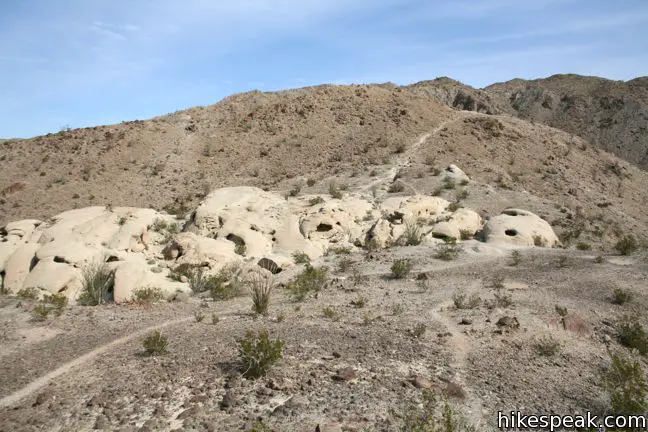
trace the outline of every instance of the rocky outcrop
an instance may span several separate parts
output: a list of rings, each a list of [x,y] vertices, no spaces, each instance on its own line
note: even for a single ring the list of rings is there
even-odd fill
[[[517,209],[508,209],[487,221],[483,229],[484,238],[487,243],[502,243],[529,247],[533,246],[548,247],[554,247],[560,245],[560,241],[547,221],[528,211]]]

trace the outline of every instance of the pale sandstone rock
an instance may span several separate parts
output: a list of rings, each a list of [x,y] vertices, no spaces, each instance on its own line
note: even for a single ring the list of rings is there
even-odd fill
[[[487,243],[505,243],[520,246],[524,246],[528,247],[533,246],[537,239],[543,247],[554,247],[561,244],[549,223],[529,211],[517,209],[506,209],[502,213],[489,219],[484,226],[484,236]]]
[[[446,179],[449,179],[458,184],[463,181],[470,181],[470,179],[460,168],[453,164],[450,164],[444,171],[444,175]]]
[[[53,261],[39,261],[37,264],[27,276],[23,284],[23,288],[38,288],[53,294],[63,292],[72,296],[77,293],[72,293],[70,289],[70,284],[76,279],[81,278],[81,270],[64,263],[57,263]]]
[[[36,257],[36,252],[40,246],[40,245],[33,243],[28,243],[19,246],[7,261],[5,267],[5,273],[4,288],[9,292],[17,292],[22,288],[25,280]]]
[[[6,267],[7,262],[19,246],[19,240],[15,239],[4,239],[7,241],[0,242],[0,272],[4,271]]]
[[[482,226],[482,220],[479,214],[469,209],[461,208],[450,216],[449,220],[435,224],[431,232],[434,237],[453,237],[460,240],[461,231],[463,230],[468,231],[472,235],[481,230]]]

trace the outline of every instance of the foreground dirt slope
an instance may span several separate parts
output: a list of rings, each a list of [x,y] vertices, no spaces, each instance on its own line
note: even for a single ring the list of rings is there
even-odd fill
[[[476,242],[465,246],[457,261],[447,262],[432,258],[434,249],[422,246],[394,248],[368,255],[328,256],[313,264],[330,267],[331,284],[317,296],[296,304],[280,287],[274,292],[269,317],[256,317],[250,313],[249,296],[219,303],[192,298],[188,302],[130,306],[68,307],[62,315],[37,324],[12,298],[1,298],[3,350],[0,365],[0,431],[72,430],[215,431],[248,430],[259,417],[274,431],[287,431],[342,430],[399,431],[403,405],[421,402],[421,385],[448,399],[455,412],[482,430],[493,430],[497,410],[566,413],[606,410],[608,400],[598,377],[609,361],[606,351],[630,353],[616,342],[615,325],[624,314],[638,314],[646,308],[646,256],[608,257],[596,264],[593,255],[538,249],[522,251],[520,262],[512,266],[510,250],[475,252],[485,247]],[[235,341],[247,331],[263,328],[286,342],[285,357],[266,377],[256,381],[241,379]],[[169,354],[155,358],[142,356],[142,339],[157,326],[169,337]],[[415,270],[403,280],[388,278],[392,261],[399,258],[411,258]],[[451,298],[461,291],[479,296],[483,303],[471,309],[456,309]],[[559,343],[558,353],[551,357],[538,354],[536,344],[545,336]],[[632,301],[622,306],[611,304],[612,290],[621,287],[635,294]],[[501,278],[512,303],[493,306],[497,278]],[[566,307],[568,312],[564,327],[554,306]],[[278,277],[278,282],[289,280],[300,267]],[[502,317],[510,317],[511,326],[497,325]],[[197,310],[207,317],[202,323],[193,318]],[[52,380],[36,381],[49,372]],[[220,319],[212,325],[212,313]],[[325,307],[334,312],[324,317]],[[345,270],[338,264],[349,260]],[[428,280],[417,281],[424,272]],[[424,331],[415,335],[417,325]]]

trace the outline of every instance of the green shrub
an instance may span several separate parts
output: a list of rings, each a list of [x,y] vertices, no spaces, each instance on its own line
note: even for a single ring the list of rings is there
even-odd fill
[[[634,252],[638,249],[638,244],[636,239],[631,235],[627,235],[620,238],[615,245],[615,249],[622,255],[628,255]]]
[[[534,345],[534,348],[538,355],[545,356],[552,356],[556,355],[560,351],[561,347],[559,342],[549,335],[545,335],[536,341]]]
[[[199,323],[203,321],[204,319],[204,314],[199,310],[198,310],[194,312],[194,317],[196,322]]]
[[[245,256],[247,252],[247,248],[245,243],[237,243],[235,246],[234,252],[238,255],[243,256]]]
[[[148,355],[152,356],[161,355],[167,353],[168,341],[166,337],[162,335],[158,328],[155,332],[146,337],[143,343],[144,348]]]
[[[355,307],[356,308],[361,308],[365,307],[368,302],[368,297],[359,295],[358,297],[351,301],[351,305]]]
[[[626,303],[632,299],[632,293],[626,289],[620,288],[619,289],[618,287],[614,289],[612,299],[612,303],[619,305],[622,305]]]
[[[417,338],[419,339],[423,337],[427,329],[427,326],[423,323],[417,323],[410,331],[413,337]]]
[[[59,317],[68,303],[68,298],[63,294],[55,293],[57,294],[45,294],[43,298],[43,302],[53,306],[55,314]]]
[[[20,298],[25,299],[30,299],[34,300],[38,299],[40,292],[39,288],[33,287],[29,287],[27,288],[23,288],[18,291],[16,295]]]
[[[312,206],[324,203],[325,201],[322,197],[318,196],[310,199],[309,200],[309,205]]]
[[[35,321],[44,321],[53,310],[54,312],[54,307],[43,303],[39,303],[34,306],[31,312],[32,316]]]
[[[473,232],[470,230],[465,229],[461,229],[460,232],[460,238],[462,241],[471,240],[474,236]]]
[[[245,338],[238,340],[238,350],[243,366],[243,376],[254,379],[264,376],[272,365],[283,357],[284,342],[277,338],[273,342],[269,339],[267,330],[263,329],[256,335],[251,331],[247,332]]]
[[[408,259],[397,259],[392,263],[391,270],[392,277],[399,279],[405,278],[411,271],[413,267],[412,262]]]
[[[143,287],[135,290],[133,294],[134,300],[148,302],[153,302],[161,300],[165,297],[161,289],[156,287]]]
[[[399,413],[392,411],[395,417],[401,419],[402,424],[398,430],[401,432],[475,432],[478,430],[469,423],[464,416],[454,410],[446,400],[441,406],[438,402],[435,393],[430,390],[425,389],[422,394],[423,398],[423,402],[422,407],[419,403],[410,402],[404,405]]]
[[[644,414],[648,407],[646,403],[647,388],[641,364],[637,361],[626,359],[616,354],[612,354],[610,368],[602,374],[602,381],[610,396],[611,403],[613,412],[618,415],[635,415]]]
[[[449,261],[457,259],[462,249],[460,246],[453,244],[446,244],[440,246],[435,254],[435,258],[440,259],[445,261]]]
[[[587,243],[582,242],[578,242],[580,243],[577,243],[576,248],[579,250],[586,251],[591,249],[591,245]]]
[[[401,243],[407,246],[416,246],[421,243],[422,233],[420,228],[415,220],[409,219],[405,221],[405,231],[401,237]]]
[[[396,193],[401,192],[405,189],[405,185],[400,181],[396,181],[389,186],[388,191],[390,193]]]
[[[351,258],[344,256],[346,257],[343,257],[338,261],[337,270],[339,273],[343,273],[347,271],[354,263],[354,261],[350,259]]]
[[[567,308],[563,306],[555,305],[555,310],[558,315],[562,317],[565,317],[568,313],[568,312]]]
[[[287,287],[291,292],[294,298],[299,301],[303,301],[307,294],[311,292],[318,292],[326,287],[328,283],[328,273],[326,268],[316,268],[308,264],[307,264],[305,269],[290,282]]]
[[[322,310],[322,312],[323,316],[328,319],[330,319],[334,321],[338,321],[340,317],[338,313],[332,308],[328,306]]]
[[[307,264],[310,262],[310,258],[306,253],[300,251],[292,253],[293,259],[295,264]]]
[[[513,304],[513,302],[511,294],[507,292],[503,289],[496,289],[494,295],[494,305],[497,307],[507,308]]]
[[[648,351],[648,338],[643,327],[636,318],[632,318],[628,316],[624,316],[616,327],[619,342],[626,347],[638,350],[640,354],[645,355]]]
[[[79,305],[93,306],[98,305],[104,302],[108,294],[112,290],[114,283],[114,271],[110,270],[106,263],[103,261],[86,266],[82,271],[82,290],[78,300]]]
[[[274,288],[274,284],[271,277],[260,273],[261,272],[252,272],[247,279],[247,284],[249,285],[253,302],[252,309],[256,314],[263,315],[267,315],[272,291]]]
[[[454,305],[457,309],[473,309],[479,306],[482,301],[477,293],[470,294],[470,298],[463,290],[459,290],[454,293],[452,297]]]
[[[301,186],[297,184],[288,192],[288,195],[291,197],[295,197],[299,194],[301,190]]]
[[[329,182],[329,194],[332,198],[336,199],[340,199],[344,196],[343,195],[340,189],[334,181]]]
[[[308,178],[306,184],[307,182],[307,186],[312,187],[316,182],[316,180],[311,178]]]

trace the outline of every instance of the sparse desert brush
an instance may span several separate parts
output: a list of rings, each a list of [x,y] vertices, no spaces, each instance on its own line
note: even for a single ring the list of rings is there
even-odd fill
[[[518,266],[520,263],[522,259],[522,255],[521,254],[518,250],[514,250],[511,254],[510,261],[510,265],[513,266]]]
[[[621,344],[629,348],[637,349],[640,354],[644,355],[648,353],[648,337],[643,327],[637,318],[625,315],[616,326],[618,339]]]
[[[310,179],[307,179],[306,183],[308,187],[311,187],[316,184],[316,180],[312,178],[308,178]]]
[[[469,180],[465,179],[464,179],[460,181],[460,185],[463,186],[465,186],[469,184]]]
[[[579,242],[578,244],[577,242],[576,248],[579,250],[586,251],[591,249],[591,245],[589,243]]]
[[[461,229],[460,232],[460,239],[463,241],[465,241],[473,239],[474,235],[472,231],[467,229]]]
[[[545,335],[540,338],[534,343],[534,348],[537,354],[541,356],[554,356],[560,352],[561,346],[559,342],[554,338],[550,335]]]
[[[299,251],[292,253],[293,260],[295,264],[307,264],[310,262],[310,258],[306,253]]]
[[[570,265],[570,261],[568,256],[564,254],[558,257],[556,261],[556,264],[558,268],[565,268],[569,266]]]
[[[214,311],[211,316],[211,320],[213,325],[216,325],[220,320],[220,319],[216,313]]]
[[[404,153],[406,149],[406,145],[403,143],[399,143],[396,147],[393,153],[400,154]]]
[[[403,308],[402,304],[398,303],[395,303],[391,305],[391,313],[393,316],[397,316],[402,314],[404,309]]]
[[[272,292],[274,288],[274,284],[271,277],[259,272],[252,272],[247,279],[247,283],[250,288],[253,304],[252,309],[256,314],[267,315]]]
[[[53,306],[47,304],[41,303],[37,303],[33,308],[31,312],[34,321],[44,321],[48,316],[51,312],[55,310]]]
[[[317,268],[307,264],[305,269],[292,280],[287,286],[292,295],[295,300],[300,301],[304,300],[307,294],[311,292],[319,292],[327,286],[328,282],[328,271],[325,267]]]
[[[612,302],[613,304],[622,305],[630,301],[633,297],[631,292],[630,291],[623,288],[618,287],[613,290],[612,298]]]
[[[455,308],[460,309],[472,309],[477,308],[481,304],[482,300],[477,293],[472,293],[469,297],[464,290],[458,290],[453,294],[452,298]]]
[[[634,236],[630,235],[625,235],[617,241],[615,245],[615,249],[622,255],[629,255],[634,252],[638,249],[638,243]]]
[[[325,252],[325,256],[332,255],[330,254],[341,255],[347,255],[351,253],[351,247],[345,246],[335,246],[337,247],[330,246]]]
[[[533,236],[534,246],[539,247],[543,247],[545,246],[545,242],[542,236],[538,235],[535,235]]]
[[[402,424],[399,431],[404,432],[476,432],[478,429],[470,424],[464,416],[454,410],[450,405],[447,400],[440,405],[434,392],[426,389],[422,393],[423,401],[422,405],[414,402],[407,402],[400,410],[400,412],[392,411],[393,416],[401,420]]]
[[[339,259],[337,266],[337,270],[339,273],[343,273],[350,269],[354,262],[351,258],[347,257],[349,256],[345,256]]]
[[[511,294],[507,292],[503,289],[496,289],[494,293],[494,306],[497,307],[506,308],[512,305],[513,303]]]
[[[161,355],[167,353],[168,341],[166,337],[162,335],[159,329],[157,329],[153,333],[146,337],[143,342],[143,346],[145,350],[148,355],[153,356]]]
[[[338,321],[340,317],[338,313],[332,308],[328,306],[322,310],[322,312],[323,316],[328,319],[330,319],[334,321]]]
[[[457,194],[457,200],[464,200],[468,198],[469,194],[468,190],[464,189]]]
[[[104,302],[114,283],[114,273],[102,259],[102,261],[87,265],[82,271],[82,288],[78,303],[83,305],[92,306],[98,305]]]
[[[352,272],[352,274],[350,278],[354,285],[355,286],[360,285],[367,281],[367,276],[362,273],[360,269],[356,268],[354,268]]]
[[[204,319],[204,314],[199,310],[198,310],[194,312],[194,317],[196,322],[199,323],[203,321]]]
[[[244,338],[238,340],[238,352],[243,365],[243,375],[248,378],[256,379],[265,376],[271,366],[283,357],[284,342],[278,338],[273,341],[269,339],[268,330],[262,329],[255,335],[253,331],[248,331]]]
[[[238,255],[243,256],[245,256],[247,252],[247,248],[245,243],[237,243],[235,246],[234,252]]]
[[[329,184],[329,194],[332,198],[337,199],[342,199],[343,195],[339,186],[333,181],[332,180]]]
[[[296,197],[301,191],[301,185],[297,184],[295,185],[294,185],[292,189],[288,192],[288,196],[292,197]]]
[[[462,208],[461,204],[460,204],[457,202],[453,202],[448,205],[447,210],[454,213],[455,212],[461,208]]]
[[[405,221],[405,230],[400,239],[401,243],[406,246],[418,246],[421,242],[422,234],[421,229],[418,224],[416,220],[410,218]]]
[[[427,330],[427,326],[423,323],[417,323],[410,331],[411,335],[416,338],[418,339],[422,338]]]
[[[40,293],[38,288],[34,287],[26,287],[28,288],[23,288],[21,289],[16,293],[17,297],[24,299],[31,299],[33,300],[38,299]]]
[[[454,180],[453,179],[449,177],[445,177],[442,185],[443,189],[449,189],[447,190],[454,189],[455,189],[456,185]]]
[[[391,273],[394,278],[399,279],[405,278],[409,274],[413,267],[411,260],[407,259],[396,259],[392,264],[391,269]]]
[[[618,414],[631,415],[637,415],[644,414],[647,408],[646,398],[648,394],[648,388],[644,376],[645,376],[640,362],[623,357],[617,354],[611,354],[611,363],[609,368],[601,374],[602,381],[609,394],[613,412]]]
[[[594,262],[598,264],[602,264],[604,261],[604,256],[599,254],[596,258],[595,256]]]
[[[446,261],[449,261],[457,259],[462,249],[460,246],[453,244],[446,244],[440,246],[435,254],[435,258]]]
[[[317,196],[309,199],[309,205],[312,206],[324,203],[325,201],[321,196]]]
[[[365,296],[360,295],[355,298],[355,299],[351,301],[351,305],[355,307],[356,308],[361,308],[365,307],[368,302],[368,298]]]
[[[161,300],[165,297],[164,296],[161,289],[156,287],[142,287],[135,290],[133,294],[133,299],[138,301],[149,302],[153,302]]]
[[[50,305],[54,308],[55,315],[60,316],[68,303],[68,298],[64,294],[56,293],[54,294],[45,294],[43,297],[43,303]]]
[[[390,193],[396,193],[404,191],[405,187],[405,185],[400,181],[396,181],[389,186],[388,191]]]

